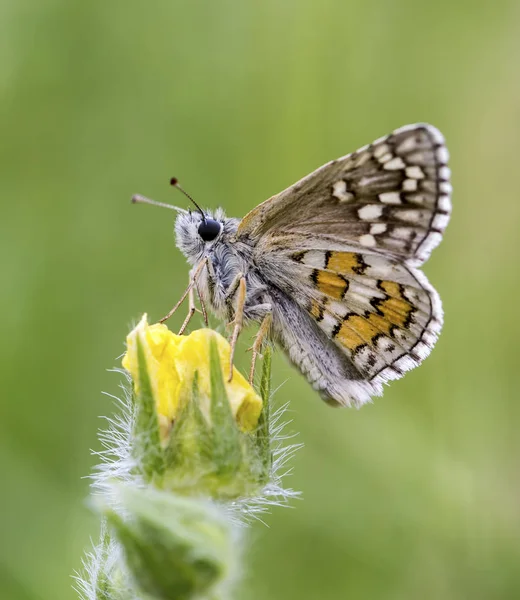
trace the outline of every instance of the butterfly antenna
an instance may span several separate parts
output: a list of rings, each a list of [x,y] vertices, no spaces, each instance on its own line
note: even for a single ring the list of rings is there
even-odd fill
[[[173,210],[177,212],[186,212],[185,210],[169,204],[156,201],[148,198],[139,194],[135,194],[130,201],[133,203],[137,203],[148,204],[161,207],[167,208]]]
[[[177,179],[178,178],[172,177],[170,181],[170,184],[180,190],[195,206],[200,213],[204,222],[206,222],[206,216],[202,209],[200,207],[190,195],[182,188]]]

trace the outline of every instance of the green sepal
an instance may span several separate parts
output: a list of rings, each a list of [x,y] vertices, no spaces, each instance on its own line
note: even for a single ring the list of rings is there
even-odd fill
[[[101,539],[97,551],[99,559],[99,568],[97,571],[95,579],[93,582],[96,596],[96,600],[110,600],[113,595],[113,587],[111,581],[113,573],[109,568],[108,561],[111,538],[105,520],[101,527]]]
[[[211,339],[209,347],[210,381],[209,418],[201,412],[201,403],[207,400],[200,397],[197,374],[193,382],[192,395],[175,421],[165,455],[164,488],[183,494],[205,494],[216,499],[225,500],[249,496],[258,492],[259,488],[268,480],[271,466],[271,452],[269,438],[270,353],[267,352],[262,375],[262,393],[265,401],[259,426],[254,432],[241,432],[233,416],[224,382],[221,362],[215,341]]]
[[[165,453],[165,486],[180,491],[184,490],[189,493],[195,491],[204,491],[204,485],[200,482],[208,473],[213,471],[211,456],[212,433],[210,425],[202,413],[200,406],[200,394],[198,386],[198,373],[195,372],[192,388],[192,395],[178,416],[173,426]]]
[[[267,347],[264,352],[263,364],[260,387],[260,393],[263,402],[261,415],[260,415],[256,432],[256,440],[260,455],[260,459],[262,464],[262,482],[268,481],[272,465],[272,453],[270,437],[270,406],[271,384],[271,365],[272,355],[271,348]]]
[[[147,362],[143,346],[139,334],[136,338],[138,363],[139,393],[134,393],[134,405],[135,413],[134,426],[132,434],[132,455],[136,463],[138,471],[146,482],[156,481],[164,472],[164,457],[160,441],[159,424],[156,409],[156,404],[150,379]]]
[[[233,476],[241,466],[242,456],[239,437],[240,433],[232,413],[224,382],[221,363],[216,342],[213,336],[210,340],[209,355],[211,400],[210,401],[210,415],[212,426],[212,458],[216,468],[216,474],[222,477]]]
[[[103,517],[101,525],[100,541],[91,556],[95,557],[91,566],[91,591],[88,597],[97,600],[127,600],[129,597],[129,590],[126,580],[118,562],[114,560],[114,553],[117,542],[112,537],[108,528],[107,520]]]

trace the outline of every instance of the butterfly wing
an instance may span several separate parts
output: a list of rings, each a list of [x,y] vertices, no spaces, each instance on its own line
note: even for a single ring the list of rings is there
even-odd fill
[[[448,154],[441,134],[430,125],[414,125],[403,128],[345,157],[327,164],[283,192],[260,205],[247,215],[238,228],[238,238],[253,245],[255,262],[269,282],[285,292],[293,304],[284,306],[285,314],[296,308],[322,332],[310,345],[303,334],[287,332],[297,321],[286,320],[276,333],[293,360],[324,396],[342,404],[362,404],[372,396],[382,394],[382,383],[400,377],[428,356],[442,328],[442,309],[439,297],[422,272],[417,269],[440,241],[451,211]],[[345,366],[339,378],[337,367],[331,376],[332,347],[339,351]],[[300,320],[302,332],[306,326],[304,320]]]
[[[417,267],[427,260],[431,251],[440,241],[451,211],[450,171],[447,166],[448,154],[442,134],[431,125],[419,124],[404,127],[344,157],[326,164],[281,193],[269,199],[247,214],[239,226],[238,236],[255,242],[274,245],[285,242],[288,236],[318,236],[322,239],[392,256]]]
[[[256,260],[259,270],[273,288],[277,289],[277,301],[273,302],[273,325],[275,335],[292,360],[324,397],[343,405],[361,405],[375,395],[381,395],[384,383],[402,377],[405,372],[419,365],[430,354],[442,327],[442,309],[439,297],[422,272],[399,261],[376,253],[323,249],[318,248],[297,250],[293,247],[275,250],[257,256]],[[279,302],[282,290],[284,303]],[[321,332],[317,336],[312,329]]]
[[[339,346],[361,375],[377,389],[384,382],[401,377],[405,372],[419,364],[431,351],[442,326],[442,311],[439,297],[422,273],[402,263],[375,254],[317,250],[309,250],[295,253],[287,257],[293,264],[286,263],[286,275],[298,281],[299,293],[294,293],[293,298],[315,321],[324,333]]]

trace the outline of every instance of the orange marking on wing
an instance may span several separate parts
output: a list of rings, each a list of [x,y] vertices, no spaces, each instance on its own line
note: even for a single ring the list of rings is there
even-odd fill
[[[380,282],[380,287],[390,296],[396,297],[400,297],[401,296],[399,284],[397,282],[384,280]]]
[[[388,319],[385,313],[385,317],[374,313],[371,313],[368,317],[368,319],[375,329],[376,328],[378,333],[383,333],[389,336],[392,325],[397,324]]]
[[[400,325],[405,323],[410,313],[413,308],[409,303],[392,298],[386,301],[381,309],[390,320],[395,320],[396,324]]]
[[[354,351],[360,345],[372,342],[373,338],[378,334],[383,333],[389,336],[392,324],[379,315],[371,314],[367,317],[357,315],[352,316],[343,323],[341,328],[336,337],[339,342],[350,350]]]
[[[379,307],[383,312],[387,312],[395,317],[397,322],[395,324],[400,325],[404,324],[413,308],[412,304],[403,297],[399,286],[396,282],[388,281],[382,281],[380,286],[390,297]]]
[[[391,336],[392,327],[404,327],[415,306],[403,298],[398,284],[391,281],[384,281],[379,285],[389,296],[394,295],[398,297],[390,297],[378,303],[378,309],[382,314],[371,313],[366,316],[353,315],[346,319],[335,337],[338,342],[350,350],[355,351],[360,345],[373,342],[374,337],[380,333]]]
[[[348,283],[341,277],[335,273],[319,270],[317,276],[316,284],[319,291],[326,295],[338,300],[342,299],[344,294],[348,288]]]
[[[337,340],[344,346],[350,350],[353,350],[366,341],[354,330],[350,326],[346,320],[342,325],[336,337]]]
[[[370,341],[376,334],[380,333],[380,329],[373,323],[370,317],[366,318],[361,316],[353,316],[348,320],[348,324],[361,336],[364,341]]]
[[[363,270],[365,265],[358,254],[350,252],[332,252],[327,265],[327,269],[344,274],[360,274]]]

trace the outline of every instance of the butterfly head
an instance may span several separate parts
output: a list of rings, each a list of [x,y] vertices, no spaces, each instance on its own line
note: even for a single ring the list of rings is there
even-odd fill
[[[140,195],[133,195],[132,203],[145,203],[172,209],[178,213],[175,225],[176,245],[186,257],[190,263],[194,264],[220,246],[219,242],[224,243],[236,233],[239,224],[239,220],[226,217],[222,209],[218,209],[214,212],[210,211],[203,211],[195,201],[179,184],[175,177],[169,182],[191,200],[196,207],[196,211],[182,209],[172,205],[155,201]]]
[[[180,213],[177,217],[175,224],[176,245],[186,257],[191,264],[198,262],[201,258],[227,242],[236,232],[240,220],[226,217],[222,208],[215,211],[191,211]]]

